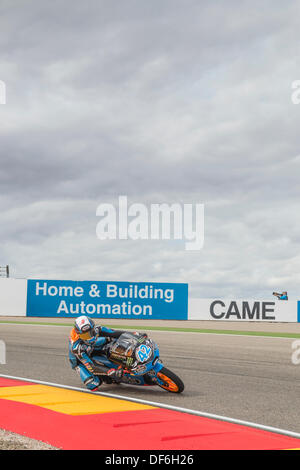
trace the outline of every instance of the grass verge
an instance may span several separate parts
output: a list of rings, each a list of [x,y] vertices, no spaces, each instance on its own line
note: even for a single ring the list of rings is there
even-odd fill
[[[190,328],[184,328],[156,326],[148,326],[144,328],[140,325],[107,325],[103,324],[101,325],[109,328],[141,331],[145,330],[154,331],[167,331],[199,333],[224,334],[233,335],[254,336],[271,337],[294,338],[300,338],[300,333],[284,333],[276,332],[254,331],[232,330],[212,329]],[[26,325],[30,324],[35,325],[62,326],[67,326],[72,327],[73,323],[38,322],[38,321],[27,322],[23,321],[18,321],[2,320],[0,323],[18,324],[22,324]]]

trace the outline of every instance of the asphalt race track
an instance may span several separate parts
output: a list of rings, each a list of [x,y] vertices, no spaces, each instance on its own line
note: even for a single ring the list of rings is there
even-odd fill
[[[175,332],[151,331],[148,335],[158,343],[164,365],[179,375],[185,383],[185,391],[180,395],[171,394],[156,387],[143,388],[122,385],[118,386],[104,385],[102,389],[106,392],[157,402],[224,416],[300,433],[300,416],[298,412],[300,405],[300,365],[294,365],[291,360],[293,351],[292,344],[295,340],[290,338],[279,338]],[[39,380],[78,387],[82,386],[80,379],[71,369],[67,357],[68,335],[71,327],[61,326],[49,326],[0,324],[0,339],[6,342],[6,365],[0,365],[0,374]]]

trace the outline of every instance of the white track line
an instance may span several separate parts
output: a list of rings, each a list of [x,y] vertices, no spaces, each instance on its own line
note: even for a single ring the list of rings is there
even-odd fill
[[[31,382],[34,383],[73,390],[113,398],[144,404],[152,406],[176,411],[208,418],[245,426],[270,432],[300,439],[300,433],[290,431],[241,420],[214,414],[168,405],[163,404],[146,400],[138,399],[120,395],[103,392],[92,392],[86,389],[43,381],[7,375],[0,374],[0,377]]]

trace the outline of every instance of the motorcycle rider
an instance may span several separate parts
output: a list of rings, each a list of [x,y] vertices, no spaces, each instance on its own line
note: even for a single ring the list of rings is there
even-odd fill
[[[123,370],[121,366],[117,369],[113,368],[110,369],[104,365],[94,364],[92,357],[93,352],[99,356],[103,351],[103,347],[114,339],[119,337],[125,331],[118,331],[104,327],[96,326],[93,320],[83,314],[75,320],[74,326],[70,333],[69,340],[69,358],[72,369],[76,370],[84,384],[89,390],[94,391],[99,388],[104,380],[108,378],[118,382],[121,378],[123,374]]]

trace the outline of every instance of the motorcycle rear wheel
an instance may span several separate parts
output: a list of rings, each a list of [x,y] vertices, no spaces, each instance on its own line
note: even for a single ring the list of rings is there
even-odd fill
[[[184,389],[184,384],[180,378],[174,373],[168,369],[164,367],[157,373],[157,377],[162,381],[163,381],[163,384],[158,384],[160,387],[172,393],[182,393]]]

